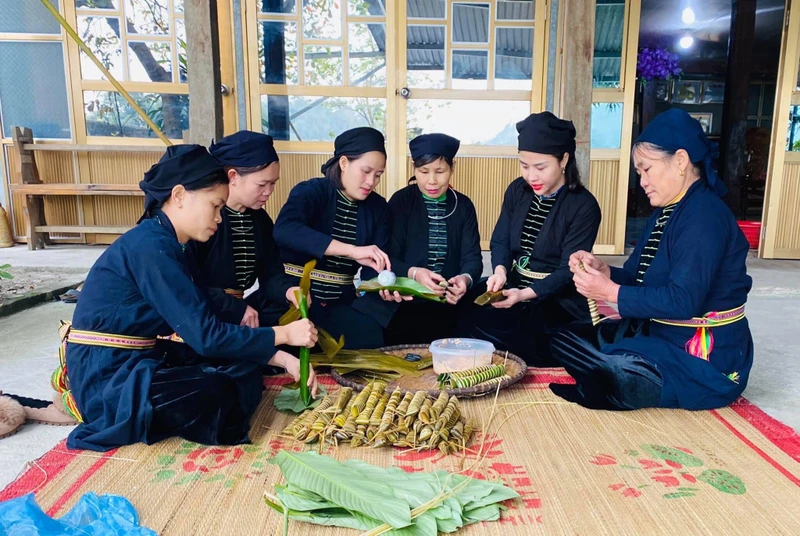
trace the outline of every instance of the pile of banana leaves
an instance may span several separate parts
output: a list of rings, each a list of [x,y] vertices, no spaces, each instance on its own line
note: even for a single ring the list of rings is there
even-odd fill
[[[411,296],[438,302],[444,302],[445,298],[438,295],[425,286],[410,278],[402,277],[397,277],[395,283],[391,285],[382,285],[376,278],[366,281],[362,281],[358,288],[358,291],[367,292],[378,292],[382,290],[386,290],[392,293],[397,292],[401,295],[406,296]]]
[[[338,373],[342,375],[360,376],[366,379],[380,379],[389,382],[402,376],[420,376],[425,368],[432,366],[432,358],[422,358],[418,361],[409,361],[404,358],[374,350],[340,350],[332,356],[326,353],[311,355],[310,363],[315,367],[331,367]]]
[[[452,533],[465,526],[477,522],[498,520],[504,507],[499,503],[519,497],[516,492],[502,484],[472,478],[444,471],[408,473],[396,467],[384,469],[356,459],[341,463],[329,457],[310,452],[280,451],[272,462],[279,466],[286,481],[285,485],[275,485],[276,495],[265,494],[265,502],[284,516],[284,535],[288,530],[288,521],[298,521],[329,526],[336,526],[378,533],[381,528],[389,530],[385,534],[409,536],[436,536],[439,532]]]

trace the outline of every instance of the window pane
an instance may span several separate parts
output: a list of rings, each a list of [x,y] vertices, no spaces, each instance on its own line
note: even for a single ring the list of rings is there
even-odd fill
[[[445,19],[445,10],[446,4],[445,0],[407,0],[407,18],[414,18],[439,19]]]
[[[488,64],[488,51],[476,50],[454,50],[452,54],[452,76],[453,82],[452,87],[455,89],[484,89],[488,88],[487,76]]]
[[[532,0],[519,0],[517,1],[499,1],[497,4],[497,20],[534,20],[535,2]]]
[[[6,137],[12,137],[12,126],[30,127],[35,137],[44,138],[71,138],[71,132],[64,64],[64,54],[61,42],[0,42],[0,113]]]
[[[619,149],[621,145],[622,122],[623,108],[622,103],[592,103],[591,116],[591,132],[590,147],[593,149]]]
[[[162,0],[126,0],[125,5],[125,13],[128,24],[128,34],[157,35],[168,35],[170,32],[170,23],[169,6],[168,1]]]
[[[453,36],[453,42],[488,43],[489,39],[489,4],[460,3],[458,4],[453,4],[453,18],[452,22]]]
[[[340,6],[340,0],[315,0],[304,5],[302,12],[303,36],[309,39],[340,39],[342,35],[342,27],[341,29],[342,18]]]
[[[119,0],[74,0],[75,4],[78,9],[86,9],[99,10],[103,9],[116,10],[119,8]],[[182,0],[174,0],[176,5],[180,2],[182,6]]]
[[[119,37],[120,25],[120,18],[111,17],[77,16],[78,33],[90,49],[115,78],[122,79],[123,75],[123,63],[121,42]],[[100,70],[84,52],[80,52],[82,78],[92,80],[101,80],[106,78]]]
[[[172,82],[172,57],[171,44],[164,42],[144,42],[128,41],[129,77],[130,81],[151,82]]]
[[[425,133],[441,132],[457,137],[465,145],[517,146],[517,138],[516,123],[530,114],[530,102],[524,101],[472,100],[456,100],[410,99],[408,103],[407,124],[407,134],[408,140]]]
[[[147,138],[157,137],[138,114],[119,93],[103,91],[85,91],[84,96],[84,111],[86,122],[87,134],[91,136],[105,136]],[[182,139],[183,131],[189,129],[188,114],[188,95],[145,93],[130,93],[132,97],[154,123],[170,138]]]
[[[385,4],[384,0],[348,0],[348,14],[359,16],[385,16]]]
[[[621,60],[624,23],[624,5],[602,5],[598,4],[596,8],[595,35],[595,48],[593,64],[593,87],[616,88],[620,87]]]
[[[273,96],[261,95],[262,131],[280,140],[315,141],[333,141],[336,136],[349,129],[367,125],[385,133],[386,115],[386,106],[385,99],[300,96]]]
[[[386,36],[384,24],[350,23],[349,28],[348,40],[349,52],[349,85],[354,86],[385,87],[386,82],[386,70],[385,47]]]
[[[59,24],[40,1],[18,0],[0,0],[0,33],[26,33],[59,34],[62,30]],[[49,0],[51,4],[57,8],[59,4],[57,0]]]
[[[174,0],[174,9],[175,13],[183,13],[184,11],[184,0]]]
[[[308,45],[303,47],[304,61],[304,83],[307,85],[343,85],[343,71],[342,46],[330,46]]]
[[[262,13],[295,13],[296,0],[259,0],[258,2]]]
[[[259,70],[262,83],[295,85],[299,84],[297,42],[297,24],[268,21],[259,22]]]
[[[446,26],[408,25],[407,30],[407,77],[409,86],[419,88],[432,88],[439,89],[445,87],[445,44]]]
[[[513,89],[530,90],[532,86],[533,48],[533,37],[534,33],[532,28],[497,28],[496,33],[495,78],[494,89]]]
[[[185,23],[184,19],[175,19],[176,43],[178,47],[178,58],[179,78],[179,82],[184,83],[188,81],[187,41],[186,34]]]
[[[800,106],[791,106],[787,136],[786,151],[800,151]]]

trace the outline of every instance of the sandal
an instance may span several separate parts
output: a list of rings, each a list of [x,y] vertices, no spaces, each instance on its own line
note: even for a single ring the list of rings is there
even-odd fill
[[[59,409],[61,404],[61,399],[60,395],[55,395],[57,405],[50,401],[25,397],[17,395],[7,394],[6,396],[13,399],[23,407],[26,421],[34,423],[52,426],[68,426],[78,424],[76,419]]]
[[[25,410],[21,404],[9,396],[0,395],[0,439],[8,437],[17,433],[26,420]]]

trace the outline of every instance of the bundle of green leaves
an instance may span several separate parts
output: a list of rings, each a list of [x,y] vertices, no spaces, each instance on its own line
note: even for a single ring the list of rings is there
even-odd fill
[[[386,534],[409,536],[436,536],[438,532],[451,533],[469,524],[499,519],[503,501],[519,497],[516,492],[502,484],[477,479],[444,471],[408,473],[397,467],[383,469],[357,459],[339,462],[329,457],[312,452],[300,452],[280,451],[273,460],[280,468],[286,481],[285,485],[275,485],[276,497],[265,496],[266,503],[290,520],[369,531],[383,526],[392,527]]]

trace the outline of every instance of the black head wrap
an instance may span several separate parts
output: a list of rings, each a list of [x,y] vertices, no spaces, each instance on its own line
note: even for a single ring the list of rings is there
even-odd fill
[[[576,131],[572,122],[560,119],[550,112],[544,112],[536,114],[532,114],[522,121],[515,124],[518,132],[518,150],[551,155],[561,155],[565,153],[574,154],[576,146]]]
[[[373,151],[378,151],[386,155],[384,135],[379,131],[370,127],[358,127],[344,132],[336,137],[334,144],[335,148],[334,155],[320,168],[323,175],[334,165],[338,163],[339,159],[343,156],[354,157]]]
[[[456,155],[460,146],[460,140],[445,134],[436,133],[432,134],[424,134],[416,137],[409,143],[409,147],[413,161],[424,155],[435,155],[447,157],[452,160]]]
[[[260,133],[244,130],[223,138],[209,147],[210,153],[224,166],[239,168],[254,168],[268,165],[279,160],[278,155],[274,147],[273,137]]]
[[[672,108],[658,115],[650,122],[637,139],[637,143],[650,143],[672,152],[683,149],[687,152],[692,163],[703,166],[709,187],[721,197],[727,193],[727,189],[718,176],[715,166],[715,162],[719,155],[717,144],[709,140],[699,122],[691,117],[684,109]]]
[[[152,215],[152,211],[169,199],[173,188],[178,185],[182,185],[190,190],[192,185],[200,182],[214,174],[224,175],[224,170],[217,161],[203,146],[191,144],[169,146],[161,159],[146,172],[143,179],[139,184],[140,189],[145,193],[145,209],[140,221]]]

